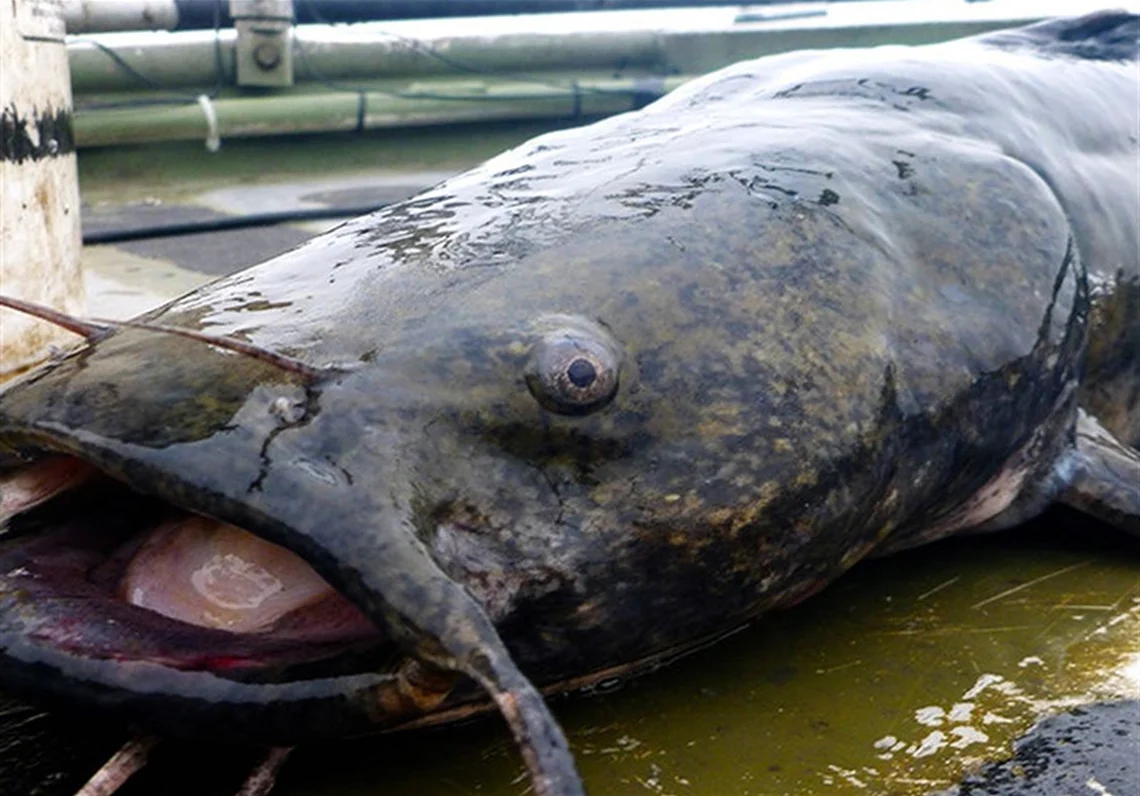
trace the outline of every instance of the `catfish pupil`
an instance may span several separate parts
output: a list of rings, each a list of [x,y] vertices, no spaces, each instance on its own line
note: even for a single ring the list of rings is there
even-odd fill
[[[597,372],[593,364],[587,360],[582,358],[577,358],[567,367],[566,374],[571,383],[578,388],[583,389],[587,388],[594,383],[597,377]]]

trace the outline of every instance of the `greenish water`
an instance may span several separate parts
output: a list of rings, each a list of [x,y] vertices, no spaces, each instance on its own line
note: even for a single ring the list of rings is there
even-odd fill
[[[1096,699],[1140,695],[1140,550],[1128,540],[1118,541],[1077,514],[1054,516],[1052,526],[1005,537],[962,540],[863,565],[799,608],[769,618],[723,642],[614,691],[587,699],[565,699],[556,704],[591,794],[760,795],[922,794],[949,784],[984,761],[1008,756],[1010,742],[1043,715]],[[529,786],[505,729],[496,718],[456,729],[380,738],[300,752],[282,773],[280,796],[378,796],[396,794],[526,794]]]

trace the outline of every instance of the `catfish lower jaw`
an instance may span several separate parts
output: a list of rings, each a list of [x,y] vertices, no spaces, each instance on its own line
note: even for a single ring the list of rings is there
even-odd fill
[[[185,671],[207,671],[229,679],[259,682],[286,682],[301,666],[305,677],[330,676],[392,667],[395,648],[364,615],[292,553],[240,529],[174,508],[139,494],[68,457],[55,457],[0,475],[0,499],[10,508],[6,535],[0,537],[0,602],[19,612],[21,631],[33,642],[63,650],[80,659],[146,662]]]

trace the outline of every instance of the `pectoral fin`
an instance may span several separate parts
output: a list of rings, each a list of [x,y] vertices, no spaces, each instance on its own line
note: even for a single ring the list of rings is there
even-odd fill
[[[1060,501],[1140,537],[1140,451],[1123,443],[1101,426],[1095,418],[1082,411],[1077,421],[1075,447],[1075,472],[1068,487],[1060,497]]]

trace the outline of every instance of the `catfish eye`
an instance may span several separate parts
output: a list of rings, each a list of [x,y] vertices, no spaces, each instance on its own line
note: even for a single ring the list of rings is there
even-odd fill
[[[617,391],[620,366],[620,358],[612,344],[583,330],[573,329],[562,329],[546,336],[535,345],[526,378],[529,390],[542,406],[557,413],[568,415],[583,415],[600,408],[610,401]]]

